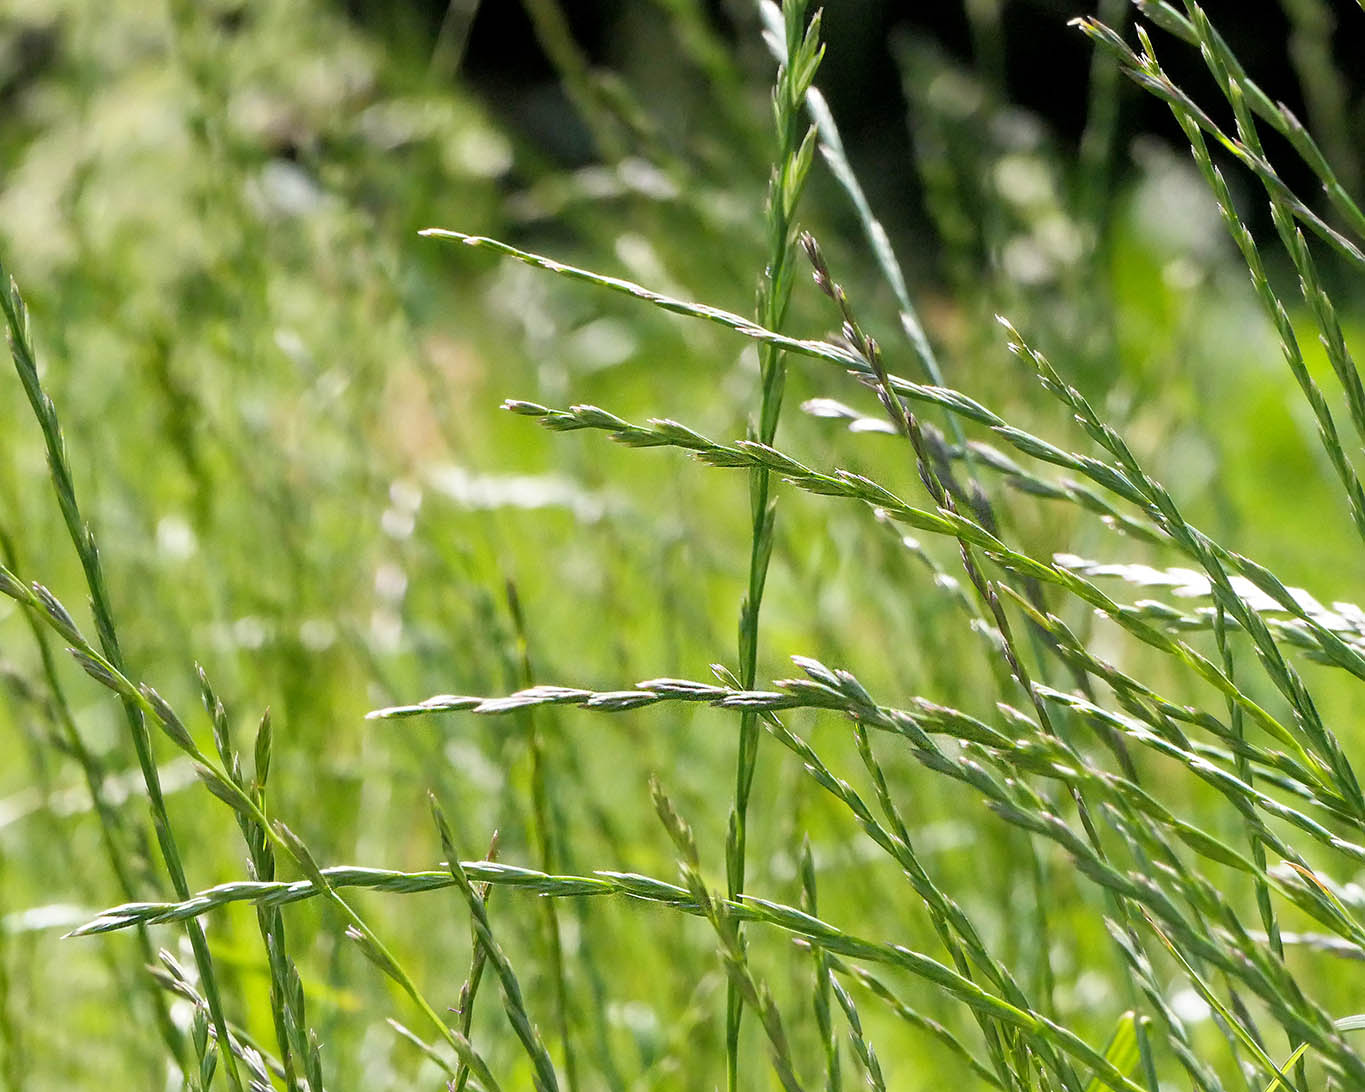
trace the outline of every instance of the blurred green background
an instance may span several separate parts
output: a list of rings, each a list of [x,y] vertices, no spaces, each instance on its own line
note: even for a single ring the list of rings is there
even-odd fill
[[[207,4],[6,0],[0,7],[0,255],[27,296],[47,388],[60,411],[81,499],[99,540],[128,663],[204,733],[193,663],[203,664],[245,736],[267,705],[275,718],[275,808],[326,862],[429,868],[440,858],[423,795],[434,788],[475,858],[499,829],[502,860],[574,873],[609,867],[673,878],[672,851],[651,813],[646,778],[656,772],[697,830],[711,878],[721,884],[736,720],[712,709],[539,715],[557,843],[535,844],[526,720],[362,721],[367,709],[442,693],[503,694],[533,680],[611,689],[660,674],[707,680],[712,662],[730,663],[749,544],[746,478],[662,452],[624,452],[597,435],[552,436],[497,408],[503,398],[600,405],[630,420],[669,416],[723,442],[740,437],[756,402],[755,354],[741,338],[415,232],[436,225],[482,235],[747,314],[763,263],[772,66],[750,7],[666,0],[563,12],[542,0],[507,21],[467,0],[436,9],[255,0]],[[1082,451],[1088,442],[1007,353],[993,314],[1004,313],[1119,426],[1194,522],[1327,600],[1365,601],[1358,547],[1303,405],[1207,192],[1162,123],[1064,24],[1081,6],[952,4],[952,27],[879,6],[829,4],[829,91],[870,194],[891,230],[949,382],[1028,430]],[[63,941],[65,930],[118,900],[75,766],[54,747],[54,718],[28,628],[8,600],[0,602],[0,874],[5,1072],[14,1087],[163,1087],[167,1064],[128,983],[139,971],[127,936]],[[929,570],[862,509],[784,493],[760,654],[760,679],[788,675],[792,653],[848,665],[888,705],[916,695],[990,715],[993,666]],[[722,977],[706,925],[618,899],[560,908],[583,1088],[713,1088],[721,1079]],[[751,836],[751,887],[796,903],[795,847],[811,832],[829,921],[858,920],[862,933],[933,951],[934,933],[917,899],[789,759],[764,743]],[[291,932],[335,1088],[439,1087],[437,1070],[382,1022],[413,1015],[317,906],[289,910]],[[1008,962],[1028,967],[1033,875],[1016,833],[912,762],[887,754],[925,853]],[[14,378],[0,384],[0,529],[12,569],[53,589],[88,628],[81,575],[47,484],[41,437]],[[1122,1007],[1092,889],[1081,889],[1060,855],[1052,862],[1059,1017],[1101,1044]],[[914,471],[892,440],[801,413],[804,399],[831,396],[875,414],[875,401],[833,369],[793,363],[779,446],[814,466],[866,470],[914,495]],[[441,1011],[454,1002],[470,948],[464,908],[441,894],[356,898]],[[897,372],[916,367],[850,210],[818,165],[801,212]],[[1032,553],[1171,562],[1083,517],[992,484],[1007,538]],[[167,797],[195,889],[245,875],[234,823],[165,749]],[[1357,91],[1332,71],[1328,52],[1265,64],[1354,172]],[[249,909],[209,921],[234,1019],[270,1039],[264,960]],[[549,1022],[545,919],[530,897],[498,891],[492,909],[535,1014]],[[956,1064],[929,1040],[869,1008],[868,1029],[897,1088],[938,1088]],[[119,781],[137,782],[116,704],[66,663],[61,670],[84,737]],[[754,933],[754,960],[803,1025],[807,965],[778,940]],[[837,719],[802,715],[792,722],[850,777],[858,760]],[[489,996],[475,1038],[500,1073],[526,1067]],[[1105,655],[1187,689],[1073,606],[1067,617]],[[803,277],[788,326],[821,337],[838,322]],[[1319,703],[1355,744],[1353,696],[1325,678]],[[1360,333],[1359,287],[1334,272],[1348,336]],[[1044,23],[1070,60],[1011,47]],[[966,1028],[961,1008],[926,994],[925,1012]],[[134,791],[122,807],[139,831],[146,807]],[[931,543],[930,555],[955,572],[953,549]],[[163,926],[155,939],[176,951],[182,932]]]

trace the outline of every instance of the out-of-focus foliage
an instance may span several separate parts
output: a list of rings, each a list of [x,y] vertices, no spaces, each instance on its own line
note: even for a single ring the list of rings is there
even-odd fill
[[[709,469],[672,451],[622,452],[595,435],[552,436],[498,407],[504,398],[601,405],[631,421],[670,417],[725,443],[743,438],[757,405],[757,354],[743,337],[416,233],[430,224],[501,239],[670,294],[750,315],[764,262],[773,72],[755,14],[737,14],[731,41],[689,0],[652,2],[634,73],[583,69],[548,0],[526,4],[563,79],[549,117],[586,134],[589,164],[566,166],[460,76],[460,5],[440,43],[396,45],[316,0],[249,0],[228,4],[5,0],[0,12],[0,256],[26,296],[44,385],[59,410],[82,512],[94,529],[131,679],[152,684],[206,742],[195,663],[210,677],[244,748],[266,706],[274,719],[270,807],[324,863],[434,870],[443,856],[424,795],[440,798],[466,861],[481,857],[496,829],[501,861],[568,875],[610,869],[675,879],[676,848],[656,819],[647,779],[656,773],[695,832],[706,882],[720,890],[738,718],[700,705],[668,705],[610,718],[549,707],[514,718],[364,722],[364,712],[440,693],[503,694],[537,681],[610,691],[661,675],[710,680],[709,664],[732,661],[752,521],[744,473]],[[1199,526],[1326,601],[1365,602],[1357,541],[1305,407],[1207,189],[1184,150],[1106,126],[1111,97],[1126,93],[1097,65],[1085,155],[930,40],[896,42],[913,148],[904,194],[923,201],[922,234],[895,238],[946,381],[1027,431],[1089,453],[1087,437],[1009,352],[993,315],[1003,313],[1097,406]],[[50,677],[19,606],[0,602],[0,1075],[16,1088],[173,1086],[132,940],[61,935],[124,897],[100,845],[100,824],[60,726],[64,706],[106,772],[139,899],[169,898],[118,705],[62,656]],[[763,616],[758,681],[790,675],[793,653],[852,668],[878,700],[901,706],[917,695],[1000,723],[1001,662],[962,612],[955,542],[912,544],[860,506],[784,490]],[[725,973],[706,925],[624,897],[558,903],[556,930],[532,896],[495,888],[487,910],[558,1066],[568,1027],[580,1088],[703,1088],[722,1082]],[[1099,1045],[1134,1004],[1103,922],[1103,899],[1056,846],[1031,844],[971,796],[890,747],[881,758],[922,860],[1056,1022]],[[748,890],[800,905],[802,837],[810,837],[821,917],[862,936],[939,954],[937,927],[912,891],[793,759],[765,738],[750,811]],[[442,1070],[383,1020],[435,1037],[320,903],[284,911],[328,1082],[335,1088],[440,1087]],[[91,635],[85,582],[48,482],[43,439],[17,381],[0,382],[0,542],[6,567],[53,590]],[[877,400],[828,366],[792,357],[778,447],[814,467],[866,472],[924,506],[912,460],[892,437],[798,410],[808,398],[833,397],[875,417]],[[352,898],[439,1013],[456,1005],[472,949],[465,902],[442,893]],[[924,379],[854,217],[818,159],[798,219],[815,234],[894,373]],[[983,473],[1005,539],[1027,553],[1176,566],[1182,559]],[[193,890],[246,876],[235,821],[158,736],[168,808]],[[249,906],[205,919],[229,1017],[273,1051],[268,961]],[[936,1088],[968,1071],[954,1054],[860,993],[863,1027],[893,1088]],[[787,1014],[799,1068],[813,1076],[824,1055],[808,1011],[810,957],[755,926],[748,957]],[[1177,701],[1223,710],[1219,697],[1060,594],[1052,605],[1093,650]],[[531,1067],[498,1006],[490,970],[469,1036],[507,1088],[529,1087]],[[1160,984],[1218,1074],[1238,1067],[1210,1009],[1169,961]],[[1359,1009],[1353,964],[1294,948],[1289,962],[1336,1017]],[[1236,844],[1242,818],[1209,787],[1187,778],[1161,796],[1191,824]],[[872,800],[844,720],[803,710],[788,722]],[[1324,720],[1358,754],[1356,679],[1304,663]],[[801,267],[785,333],[821,338],[841,321]],[[1314,375],[1332,376],[1286,262],[1267,255]],[[895,988],[966,1040],[978,1032],[964,1006],[888,969]],[[1348,339],[1359,331],[1359,276],[1327,265]],[[1244,650],[1246,689],[1280,717],[1287,708]],[[746,1078],[766,1086],[759,1021],[747,1019]],[[182,926],[161,925],[151,937],[192,968]],[[1252,883],[1237,875],[1228,896],[1257,921]],[[846,1048],[845,1088],[862,1081]],[[1126,603],[1146,593],[1106,583]],[[1246,178],[1237,199],[1263,200]]]

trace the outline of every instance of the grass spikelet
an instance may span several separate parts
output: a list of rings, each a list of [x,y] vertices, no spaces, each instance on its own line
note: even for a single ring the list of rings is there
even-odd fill
[[[524,97],[490,61],[488,4],[450,3],[428,57],[419,27],[244,0],[212,13],[178,1],[166,17],[73,7],[50,30],[22,13],[0,23],[0,89],[17,123],[0,134],[0,242],[32,299],[0,268],[0,305],[17,380],[0,412],[0,868],[0,1085],[69,1086],[92,1064],[109,1086],[319,1092],[325,1087],[511,1089],[979,1087],[1009,1092],[1340,1092],[1365,1086],[1354,983],[1365,952],[1365,799],[1354,764],[1365,662],[1362,315],[1365,231],[1345,110],[1357,80],[1334,61],[1326,0],[1287,4],[1287,52],[1306,110],[1274,100],[1272,58],[1244,64],[1197,0],[1101,0],[1073,37],[1094,59],[1068,115],[1085,121],[1079,147],[1015,99],[1015,15],[968,2],[973,58],[934,48],[918,15],[907,37],[834,34],[839,96],[823,97],[823,16],[803,0],[726,11],[728,42],[701,0],[606,13],[591,42],[573,5],[527,0],[530,25],[560,84]],[[1181,157],[1130,131],[1124,77],[1173,116]],[[905,100],[849,90],[884,57],[900,67]],[[436,800],[458,801],[461,825],[500,833],[470,861]],[[910,159],[860,114],[891,105],[909,129]],[[419,829],[425,792],[445,859],[424,867]],[[462,226],[411,232],[418,208]],[[73,154],[70,134],[90,128],[99,154]]]

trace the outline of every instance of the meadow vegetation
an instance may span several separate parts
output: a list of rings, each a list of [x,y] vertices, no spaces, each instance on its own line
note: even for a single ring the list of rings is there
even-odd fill
[[[820,91],[821,16],[803,0],[745,8],[730,42],[694,0],[641,4],[667,33],[658,55],[618,74],[590,66],[552,0],[525,4],[594,156],[566,167],[460,77],[468,4],[454,3],[429,56],[315,1],[65,3],[2,5],[0,258],[12,369],[0,395],[0,1087],[249,1089],[1000,1089],[1010,1092],[1365,1088],[1360,960],[1365,959],[1365,797],[1352,764],[1365,745],[1365,494],[1359,476],[1365,393],[1350,347],[1360,339],[1365,214],[1331,54],[1298,53],[1313,114],[1302,121],[1259,87],[1194,0],[1104,1],[1074,28],[1094,49],[1083,140],[1072,148],[980,73],[916,38],[897,41],[924,223],[882,228]],[[1118,105],[1129,94],[1167,103],[1183,145],[1125,138]],[[1170,54],[1202,58],[1207,78],[1187,90],[1162,65]],[[1296,17],[1310,30],[1329,6],[1304,0]]]

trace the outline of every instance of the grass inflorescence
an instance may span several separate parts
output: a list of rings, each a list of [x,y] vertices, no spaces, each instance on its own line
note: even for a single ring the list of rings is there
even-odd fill
[[[690,0],[652,5],[677,48],[670,79],[724,100],[702,116],[735,148],[700,140],[629,81],[593,66],[556,0],[525,5],[595,166],[557,168],[451,88],[476,6],[451,4],[423,78],[385,69],[355,28],[313,13],[350,68],[331,82],[264,51],[255,79],[293,107],[284,130],[256,121],[229,42],[305,44],[311,31],[282,5],[250,0],[238,21],[174,7],[162,35],[184,177],[151,162],[195,239],[98,231],[119,183],[97,155],[66,181],[66,256],[0,216],[5,259],[33,287],[33,315],[5,266],[1,304],[15,370],[0,471],[0,730],[16,755],[0,797],[0,1085],[277,1089],[445,1087],[449,1089],[938,1088],[955,1081],[1012,1092],[1298,1092],[1365,1087],[1356,969],[1365,959],[1365,795],[1354,767],[1365,653],[1365,586],[1354,576],[1365,531],[1365,392],[1355,359],[1365,234],[1343,122],[1332,110],[1314,4],[1294,9],[1313,125],[1263,91],[1195,0],[1109,3],[1075,23],[1097,52],[1077,163],[1040,141],[1003,102],[1002,30],[983,5],[968,5],[981,74],[900,41],[925,201],[955,293],[945,300],[879,213],[821,89],[825,18],[802,0],[762,1],[737,29],[768,46],[741,63]],[[1122,78],[1168,106],[1192,165],[1155,154],[1135,181],[1121,167]],[[1146,187],[1183,195],[1203,251],[1142,218]],[[1187,91],[1162,64],[1168,49],[1197,52],[1209,92]],[[148,94],[134,58],[98,53],[91,71],[129,65],[127,95]],[[754,118],[744,91],[763,82],[772,110]],[[1188,408],[1222,396],[1227,414],[1213,421]]]

